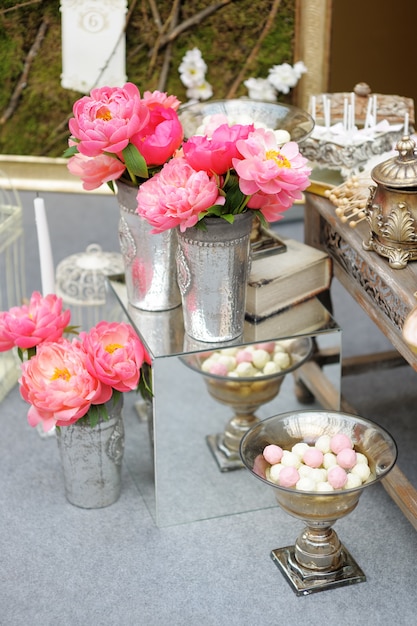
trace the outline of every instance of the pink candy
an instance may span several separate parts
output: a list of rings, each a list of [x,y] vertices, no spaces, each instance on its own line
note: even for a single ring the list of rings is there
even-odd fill
[[[238,364],[242,362],[251,362],[252,360],[252,354],[250,351],[246,350],[239,350],[236,355],[236,361]]]
[[[335,465],[328,470],[327,480],[334,489],[339,489],[343,488],[347,481],[347,474],[345,470],[341,467],[337,465]]]
[[[304,452],[303,458],[303,462],[310,467],[315,468],[320,467],[323,462],[323,454],[318,448],[310,447]]]
[[[283,451],[282,448],[274,444],[266,446],[263,452],[263,455],[266,461],[272,465],[276,464],[280,462],[283,455]]]
[[[346,448],[353,448],[353,444],[350,438],[346,435],[342,433],[338,433],[331,438],[330,444],[330,448],[333,453],[337,455],[340,451]]]
[[[279,485],[283,487],[294,487],[300,478],[299,473],[296,468],[291,466],[287,466],[282,468],[279,475]]]
[[[349,448],[344,448],[338,453],[336,458],[338,465],[345,469],[351,469],[356,463],[357,457],[356,453],[353,449]]]
[[[258,344],[255,346],[259,349],[262,349],[266,351],[271,354],[274,352],[275,348],[275,342],[266,342]]]
[[[218,362],[215,362],[210,366],[209,373],[216,375],[223,376],[227,376],[228,372],[228,371],[227,367],[223,364]]]

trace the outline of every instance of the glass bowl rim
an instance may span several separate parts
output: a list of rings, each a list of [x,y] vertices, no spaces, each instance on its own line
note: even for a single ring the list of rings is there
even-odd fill
[[[398,447],[396,441],[388,430],[371,419],[343,411],[320,409],[303,409],[301,410],[291,411],[271,416],[260,421],[249,429],[242,437],[239,447],[239,455],[246,469],[255,477],[271,488],[294,495],[300,496],[304,495],[319,497],[333,497],[358,491],[362,491],[366,487],[374,485],[386,476],[393,468],[397,462],[398,454]],[[333,491],[325,492],[297,490],[293,487],[284,487],[266,479],[254,472],[247,462],[242,452],[246,442],[254,431],[261,428],[264,424],[273,420],[281,419],[283,420],[292,415],[305,416],[308,414],[314,414],[339,415],[371,427],[384,434],[386,438],[391,444],[393,448],[393,461],[384,472],[359,486],[348,489],[336,489]]]

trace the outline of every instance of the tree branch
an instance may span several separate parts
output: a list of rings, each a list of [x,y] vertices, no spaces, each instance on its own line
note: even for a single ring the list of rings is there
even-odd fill
[[[13,114],[18,104],[18,102],[23,91],[27,84],[29,74],[31,65],[39,50],[49,25],[49,18],[44,17],[42,22],[39,28],[33,44],[30,49],[25,60],[22,73],[10,99],[9,104],[4,113],[0,119],[0,125],[4,124]]]
[[[231,3],[237,0],[225,0],[205,8],[190,18],[185,20],[165,36],[161,38],[158,44],[158,51],[164,47],[169,43],[175,40],[178,36],[191,27],[199,24],[202,20]]]

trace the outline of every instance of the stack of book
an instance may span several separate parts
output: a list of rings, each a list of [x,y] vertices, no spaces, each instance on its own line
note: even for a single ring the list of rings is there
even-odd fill
[[[330,289],[332,275],[332,260],[325,252],[291,239],[285,239],[286,251],[282,253],[253,259],[247,289],[246,312],[247,324],[252,325],[262,323],[262,327],[272,325],[286,332],[299,332],[304,325],[307,331],[314,331],[324,325],[330,317],[323,306],[315,296]]]

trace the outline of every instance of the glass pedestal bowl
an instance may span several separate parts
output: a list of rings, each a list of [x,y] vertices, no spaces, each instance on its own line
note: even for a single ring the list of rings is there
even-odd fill
[[[244,468],[239,452],[240,443],[243,436],[259,419],[255,413],[260,406],[273,400],[278,394],[286,374],[295,370],[303,364],[310,356],[313,350],[313,343],[311,337],[302,337],[294,339],[276,342],[284,346],[290,357],[290,364],[286,369],[274,374],[232,378],[209,373],[202,370],[202,363],[210,353],[191,354],[183,358],[183,362],[189,367],[203,376],[209,394],[218,402],[231,408],[234,414],[225,427],[223,432],[206,436],[207,443],[219,467],[221,472]]]
[[[308,112],[298,107],[289,104],[255,100],[247,98],[237,98],[224,100],[215,100],[182,105],[179,110],[179,116],[184,129],[184,134],[186,138],[199,133],[202,125],[212,116],[226,116],[229,124],[260,124],[274,130],[285,130],[289,133],[291,140],[299,143],[306,139],[313,131],[315,124],[314,120]]]
[[[299,411],[279,415],[263,420],[248,431],[242,438],[240,452],[243,463],[252,474],[274,490],[278,504],[290,515],[303,521],[306,525],[293,545],[273,550],[270,555],[297,595],[305,595],[326,589],[366,581],[365,574],[341,542],[332,527],[334,523],[354,510],[364,489],[374,484],[388,473],[394,466],[397,456],[396,443],[388,432],[373,422],[357,416],[338,412],[316,411]],[[263,457],[263,449],[270,444],[277,444],[283,449],[291,449],[297,442],[305,442],[311,445],[322,435],[332,436],[338,433],[345,433],[353,442],[356,451],[366,455],[371,472],[370,477],[359,487],[352,489],[342,489],[329,492],[310,492],[282,487],[266,478],[266,469],[269,465]]]

